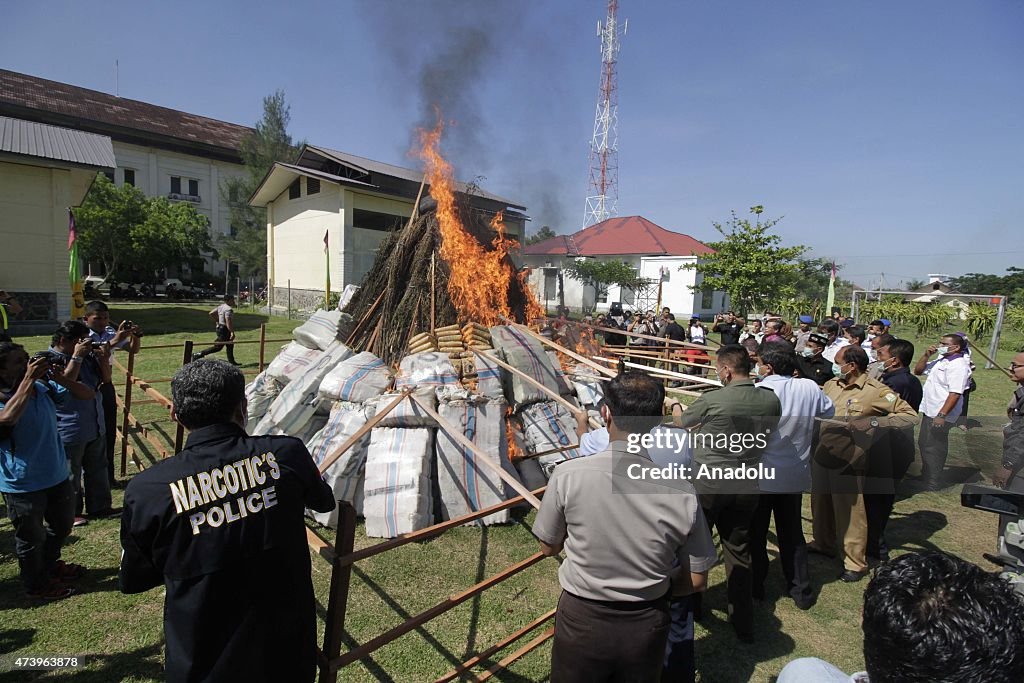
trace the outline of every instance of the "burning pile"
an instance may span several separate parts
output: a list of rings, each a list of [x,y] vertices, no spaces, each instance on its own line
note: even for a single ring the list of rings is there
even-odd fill
[[[348,340],[348,346],[372,352],[389,363],[397,362],[405,351],[423,346],[425,335],[456,330],[459,323],[484,327],[500,323],[505,318],[525,323],[544,314],[509,255],[519,244],[505,236],[501,213],[489,221],[456,194],[451,166],[438,153],[441,128],[421,133],[422,153],[433,207],[416,212],[405,228],[388,236],[379,247],[375,264],[345,310],[358,322]]]

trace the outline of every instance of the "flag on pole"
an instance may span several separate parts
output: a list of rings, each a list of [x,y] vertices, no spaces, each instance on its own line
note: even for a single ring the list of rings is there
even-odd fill
[[[69,281],[72,295],[70,315],[71,319],[78,319],[83,317],[85,313],[83,286],[80,275],[77,235],[73,211],[68,207],[69,225],[69,231],[67,247],[69,252]]]
[[[324,239],[325,269],[325,309],[329,310],[331,308],[330,303],[331,292],[330,271],[329,244],[329,230],[325,230]]]
[[[835,287],[836,273],[835,262],[833,261],[827,296],[825,317],[831,315],[834,304],[835,296]]]

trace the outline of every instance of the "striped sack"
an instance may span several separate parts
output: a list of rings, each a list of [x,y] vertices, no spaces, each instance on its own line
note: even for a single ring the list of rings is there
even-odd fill
[[[391,373],[384,361],[369,352],[361,352],[339,364],[325,376],[319,388],[320,396],[328,400],[361,403],[375,399],[387,389],[391,382]]]
[[[246,428],[251,432],[267,412],[270,405],[283,389],[283,385],[263,371],[245,388],[245,395],[247,403],[247,415]]]
[[[339,338],[339,327],[341,323],[341,312],[336,310],[328,311],[320,309],[315,312],[307,321],[293,331],[293,338],[299,343],[309,348],[325,350]]]
[[[373,405],[363,405],[337,401],[333,406],[327,423],[310,441],[308,449],[318,467],[330,454],[343,445],[372,417],[375,409]],[[371,435],[366,434],[353,445],[333,463],[322,476],[333,491],[335,500],[345,500],[354,505],[357,514],[362,515],[362,491],[366,458]],[[320,525],[337,528],[337,506],[329,513],[307,511]]]
[[[541,345],[536,339],[515,328],[508,326],[495,326],[490,329],[494,347],[505,362],[526,374],[557,394],[561,390],[553,364]],[[509,373],[513,406],[518,412],[524,406],[540,401],[549,400],[549,396],[534,386],[526,382],[519,377]]]
[[[319,388],[322,381],[331,370],[350,355],[351,351],[339,342],[335,342],[320,359],[306,369],[305,373],[290,382],[270,406],[268,414],[275,426],[290,435],[296,435],[304,430],[306,424],[316,412],[321,399],[319,395]]]
[[[291,342],[284,347],[267,367],[264,372],[269,376],[277,380],[280,384],[285,385],[304,373],[307,368],[324,356],[324,352],[318,349],[310,349],[296,342]]]
[[[433,522],[433,501],[431,481],[433,453],[433,430],[427,429],[377,428],[372,429],[365,470],[363,509],[365,518],[365,532],[368,537],[390,538],[430,526]]]
[[[533,404],[523,409],[519,416],[523,423],[524,447],[528,454],[540,453],[567,446],[577,446],[579,442],[576,433],[576,419],[566,408],[557,402],[547,401]],[[579,450],[574,448],[563,452],[540,456],[537,460],[548,477],[555,465],[565,460],[579,457]]]

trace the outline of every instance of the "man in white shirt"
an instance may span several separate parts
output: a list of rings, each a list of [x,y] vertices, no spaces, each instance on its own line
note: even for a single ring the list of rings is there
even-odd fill
[[[224,295],[223,303],[208,313],[215,323],[217,342],[212,346],[193,355],[192,360],[197,360],[208,355],[219,352],[223,347],[226,351],[227,359],[232,365],[239,366],[234,357],[234,344],[226,342],[233,342],[236,336],[233,327],[233,308],[236,302],[232,295]]]
[[[922,466],[921,478],[923,486],[928,490],[938,490],[942,484],[942,474],[948,454],[949,431],[962,413],[963,394],[969,387],[972,373],[969,360],[964,354],[964,344],[962,336],[951,334],[942,336],[940,344],[934,344],[926,349],[913,368],[914,375],[927,375],[920,410],[924,417],[921,423],[918,444],[921,452]],[[938,353],[934,361],[930,359]]]
[[[815,603],[808,568],[806,543],[802,528],[802,495],[811,485],[810,462],[812,442],[816,427],[815,418],[831,418],[836,411],[833,404],[814,380],[792,377],[797,365],[797,358],[792,345],[784,341],[763,343],[759,352],[761,377],[758,386],[772,390],[781,403],[781,417],[778,425],[769,436],[768,444],[761,456],[761,463],[774,473],[774,479],[763,479],[758,483],[762,494],[751,527],[753,590],[755,598],[764,598],[764,583],[768,573],[767,532],[773,514],[787,592],[800,609],[808,609]]]
[[[839,349],[849,344],[849,341],[844,334],[840,334],[840,326],[836,321],[829,319],[825,319],[819,327],[819,332],[828,337],[828,343],[822,353],[822,357],[828,361],[834,363],[836,355]]]

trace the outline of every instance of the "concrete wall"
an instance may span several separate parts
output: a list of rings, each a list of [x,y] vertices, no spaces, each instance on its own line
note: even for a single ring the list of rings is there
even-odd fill
[[[171,191],[171,176],[182,178],[182,194],[188,194],[189,179],[198,180],[198,188],[201,201],[195,204],[196,210],[210,220],[210,235],[215,243],[223,236],[230,234],[230,213],[227,204],[221,199],[220,184],[225,178],[245,175],[244,166],[175,152],[114,141],[113,145],[117,166],[115,173],[115,183],[120,186],[124,182],[125,170],[129,169],[135,172],[135,186],[148,196],[168,196]],[[224,262],[208,259],[208,271],[222,275],[224,269]]]
[[[287,190],[268,206],[268,219],[272,235],[268,236],[268,251],[273,250],[269,259],[269,277],[275,288],[285,288],[290,279],[292,291],[304,289],[323,291],[325,282],[325,263],[323,240],[325,232],[329,232],[329,247],[331,255],[331,275],[332,289],[340,288],[343,281],[343,259],[341,253],[343,237],[342,227],[344,218],[341,189],[336,185],[323,181],[319,194],[306,195],[305,178],[301,182],[302,197],[289,200]]]
[[[68,224],[67,207],[79,205],[95,175],[93,171],[50,167],[0,161],[0,245],[0,288],[16,295],[26,310],[23,315],[26,319],[45,320],[67,319],[70,314],[70,289],[68,281],[68,253],[67,248]]]

